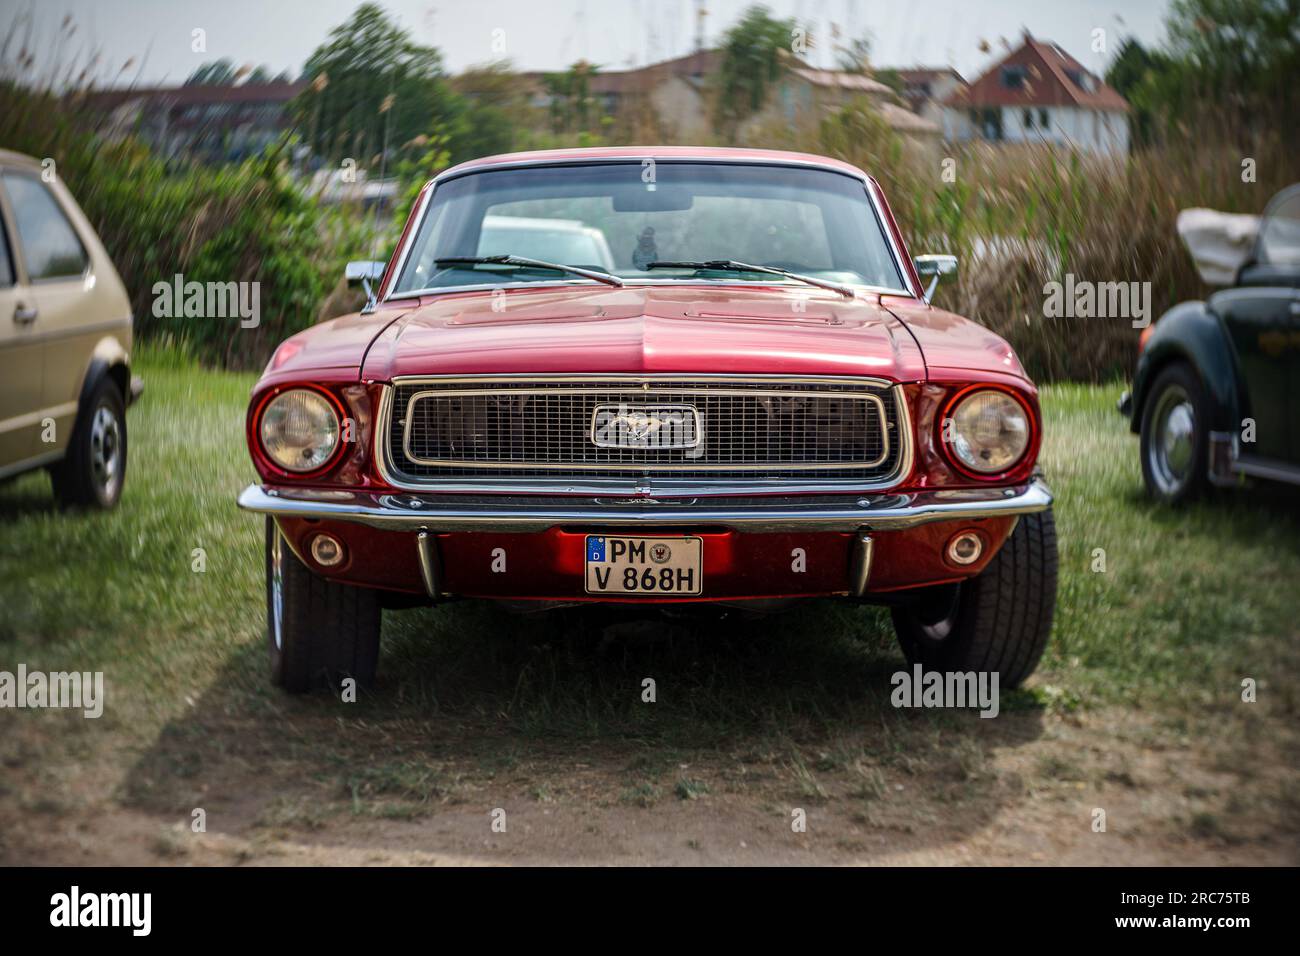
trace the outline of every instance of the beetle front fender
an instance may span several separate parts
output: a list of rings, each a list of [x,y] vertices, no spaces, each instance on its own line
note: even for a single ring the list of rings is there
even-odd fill
[[[1210,431],[1233,431],[1237,415],[1237,371],[1234,350],[1220,319],[1205,302],[1194,301],[1178,304],[1160,318],[1139,358],[1133,384],[1130,429],[1138,433],[1151,384],[1159,371],[1172,362],[1183,361],[1190,365],[1201,382],[1209,404],[1208,423]]]

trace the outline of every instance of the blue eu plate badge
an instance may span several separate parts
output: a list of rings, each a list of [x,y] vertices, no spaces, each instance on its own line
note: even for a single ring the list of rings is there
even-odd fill
[[[588,537],[588,560],[596,562],[605,562],[606,549],[605,538],[601,537]]]

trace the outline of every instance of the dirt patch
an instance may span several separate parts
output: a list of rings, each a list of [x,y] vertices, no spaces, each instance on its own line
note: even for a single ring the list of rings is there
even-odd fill
[[[1192,733],[1176,738],[1157,720],[1117,711],[1071,714],[1032,712],[937,723],[921,713],[883,713],[880,726],[817,741],[765,743],[760,737],[709,748],[661,750],[625,741],[527,741],[483,727],[409,721],[393,725],[306,713],[285,726],[199,713],[171,722],[147,745],[95,749],[85,732],[70,737],[48,713],[13,722],[4,745],[5,780],[0,798],[0,861],[9,864],[415,864],[1255,864],[1293,865],[1299,862],[1294,737],[1262,733],[1263,710],[1239,719],[1224,738],[1236,741],[1230,754]],[[206,833],[191,831],[194,808],[205,811]],[[1093,831],[1097,810],[1105,810],[1106,832]],[[807,831],[791,827],[801,810]]]

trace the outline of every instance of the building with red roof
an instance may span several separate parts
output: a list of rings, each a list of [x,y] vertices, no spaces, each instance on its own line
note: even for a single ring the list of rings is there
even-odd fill
[[[1022,44],[984,73],[971,86],[957,89],[944,102],[945,137],[958,140],[980,138],[992,142],[1041,142],[1071,145],[1092,153],[1122,155],[1129,149],[1128,101],[1058,45],[1037,39],[1025,32]]]

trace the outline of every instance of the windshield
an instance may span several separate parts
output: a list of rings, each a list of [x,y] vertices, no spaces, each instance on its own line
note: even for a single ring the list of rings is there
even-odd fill
[[[588,282],[592,280],[544,269],[499,263],[448,263],[441,260],[512,255],[610,273],[627,280],[677,281],[700,280],[787,282],[770,274],[702,268],[713,259],[779,268],[828,281],[905,290],[882,227],[860,179],[830,171],[799,167],[645,161],[489,170],[469,174],[438,184],[393,292],[509,282]],[[681,268],[649,267],[660,262],[683,263]]]

